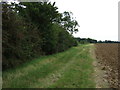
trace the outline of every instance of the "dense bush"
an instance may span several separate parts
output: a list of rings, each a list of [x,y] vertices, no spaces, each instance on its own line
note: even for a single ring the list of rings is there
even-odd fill
[[[67,50],[68,49],[73,46],[77,46],[77,42],[66,28],[65,25],[67,25],[67,29],[68,28],[72,27],[68,25],[65,23],[63,26],[63,22],[65,22],[67,22],[67,20],[64,21],[65,15],[64,16],[60,13],[57,11],[57,7],[48,2],[42,2],[30,3],[31,2],[27,3],[13,4],[10,5],[6,3],[3,3],[2,25],[3,30],[2,33],[3,37],[2,38],[2,45],[3,53],[2,51],[3,59],[3,70],[7,69],[8,68],[14,67],[33,58],[38,57],[44,55],[49,55],[55,53],[56,53]],[[74,20],[74,21],[71,20],[70,13],[69,15],[69,25],[70,21],[72,22],[78,22]],[[77,25],[76,23],[72,23],[72,26],[76,27]],[[70,29],[72,32],[73,33],[75,31]],[[22,7],[25,6],[26,6],[26,8]],[[68,16],[66,16],[67,17],[68,19]]]

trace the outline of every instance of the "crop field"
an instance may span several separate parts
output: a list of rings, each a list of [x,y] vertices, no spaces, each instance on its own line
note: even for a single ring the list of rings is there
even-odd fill
[[[95,49],[96,59],[98,59],[98,62],[102,68],[102,70],[105,70],[106,71],[106,75],[108,76],[105,77],[110,85],[111,88],[115,88],[119,86],[118,81],[118,72],[119,70],[117,69],[120,69],[120,66],[118,65],[119,55],[118,51],[118,47],[120,47],[120,44],[110,43],[102,43],[98,44],[95,44],[96,50]]]

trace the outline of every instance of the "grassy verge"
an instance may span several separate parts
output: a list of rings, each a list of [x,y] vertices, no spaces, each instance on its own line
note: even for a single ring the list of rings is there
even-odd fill
[[[70,49],[67,51],[49,56],[47,56],[37,59],[25,64],[18,68],[10,70],[3,72],[3,88],[94,88],[95,86],[95,84],[93,78],[93,68],[92,64],[93,60],[90,55],[89,50],[92,47],[89,45],[79,45],[78,47],[74,47]]]

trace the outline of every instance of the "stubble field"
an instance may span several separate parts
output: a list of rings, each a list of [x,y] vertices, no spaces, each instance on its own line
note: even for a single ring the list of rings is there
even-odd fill
[[[96,59],[97,59],[99,64],[100,64],[101,69],[106,71],[106,77],[105,77],[109,84],[111,88],[117,88],[119,86],[118,81],[119,81],[118,78],[118,72],[120,68],[118,60],[119,60],[119,55],[118,51],[119,51],[118,47],[120,47],[120,44],[116,43],[98,43],[100,44],[95,44],[96,49],[95,51],[96,55]]]

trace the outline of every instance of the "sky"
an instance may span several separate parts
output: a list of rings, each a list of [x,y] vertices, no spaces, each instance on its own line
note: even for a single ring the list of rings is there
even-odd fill
[[[120,0],[50,0],[48,1],[55,2],[56,2],[56,6],[58,7],[58,11],[62,13],[62,12],[66,11],[70,11],[73,12],[73,17],[76,17],[76,19],[78,22],[80,26],[78,29],[79,29],[79,32],[76,34],[72,34],[76,37],[85,38],[90,38],[98,40],[109,40],[118,41],[118,3]]]

